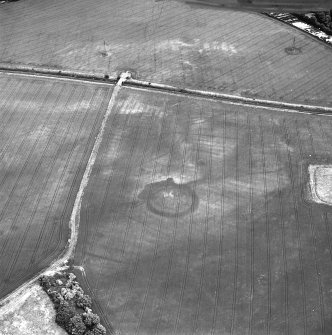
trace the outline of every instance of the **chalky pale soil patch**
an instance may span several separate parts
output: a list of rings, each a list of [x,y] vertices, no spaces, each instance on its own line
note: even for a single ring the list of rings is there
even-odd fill
[[[0,315],[0,335],[45,335],[49,334],[56,335],[67,335],[67,333],[55,323],[55,311],[51,301],[47,295],[37,283],[31,289],[29,293],[25,295],[25,299],[18,302],[14,309],[12,309],[3,315]]]
[[[309,165],[310,184],[311,196],[314,202],[330,205],[332,205],[332,165]]]

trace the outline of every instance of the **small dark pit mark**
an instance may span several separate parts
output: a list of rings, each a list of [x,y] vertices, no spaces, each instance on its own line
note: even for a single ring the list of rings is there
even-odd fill
[[[6,285],[7,285],[11,283],[11,279],[8,277],[7,277],[3,279],[3,283]]]
[[[284,49],[287,54],[290,55],[298,55],[302,53],[302,48],[297,46],[296,47],[296,42],[294,37],[292,46],[287,47]]]
[[[286,49],[285,47],[285,52],[289,55],[298,55],[302,53],[302,49],[301,48],[293,47],[287,47]]]
[[[198,160],[197,162],[197,166],[201,166],[199,167],[204,166],[206,165],[206,164],[204,160]]]
[[[98,52],[99,55],[105,58],[106,57],[110,56],[110,53],[106,51],[102,51]]]

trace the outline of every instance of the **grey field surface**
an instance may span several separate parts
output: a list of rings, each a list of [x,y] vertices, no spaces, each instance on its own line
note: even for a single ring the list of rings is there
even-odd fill
[[[63,253],[70,235],[68,225],[78,191],[106,111],[110,114],[82,200],[78,241],[73,259],[84,271],[75,270],[84,290],[93,297],[93,306],[110,333],[117,329],[121,334],[274,335],[291,334],[326,335],[332,333],[332,250],[331,205],[313,202],[308,186],[310,166],[324,166],[328,181],[332,159],[332,115],[310,115],[283,109],[262,107],[194,96],[126,86],[118,87],[114,96],[111,84],[9,72],[5,69],[26,66],[114,76],[129,70],[135,78],[152,82],[246,97],[332,107],[332,48],[308,35],[262,14],[193,8],[175,1],[129,0],[23,0],[0,5],[0,247],[0,299],[46,267]],[[328,191],[320,181],[325,196]]]
[[[81,215],[81,226],[75,262],[84,267],[86,275],[82,280],[93,296],[108,323],[112,323],[126,334],[306,334],[329,334],[332,330],[331,315],[332,311],[331,213],[330,207],[307,202],[308,164],[332,159],[331,135],[332,119],[226,104],[219,102],[123,88],[113,115],[108,123],[99,154],[83,199]]]
[[[106,73],[111,76],[116,76],[121,70],[130,70],[141,79],[184,87],[206,89],[252,97],[328,105],[332,105],[332,86],[331,47],[321,44],[299,31],[260,14],[231,11],[214,11],[210,9],[194,9],[184,4],[172,1],[136,0],[56,0],[25,0],[12,4],[2,5],[0,12],[0,61],[13,63],[37,65],[54,68]],[[299,54],[290,56],[284,50],[293,46],[294,41]]]
[[[0,187],[1,191],[0,204],[0,266],[2,270],[0,277],[0,293],[2,298],[55,260],[63,251],[69,237],[68,224],[77,191],[109,98],[111,87],[93,86],[54,80],[24,78],[26,77],[0,75],[0,108],[1,128],[0,139],[1,147],[0,156],[1,164]]]

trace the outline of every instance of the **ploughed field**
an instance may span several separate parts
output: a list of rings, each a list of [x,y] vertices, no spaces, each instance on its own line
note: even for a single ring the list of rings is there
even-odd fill
[[[331,135],[332,119],[327,116],[312,116],[247,106],[233,105],[215,101],[127,88],[123,87],[106,127],[105,134],[82,203],[79,237],[74,264],[83,266],[86,274],[80,279],[84,287],[91,295],[104,324],[112,325],[126,334],[329,334],[332,330],[331,314],[332,308],[331,207],[310,200],[308,167],[313,164],[326,164],[332,161]]]
[[[74,202],[82,176],[104,114],[112,88],[99,85],[88,85],[60,80],[25,77],[17,75],[2,75],[0,77],[0,201],[0,295],[3,297],[46,267],[62,253],[69,237],[68,224]]]
[[[262,14],[224,10],[193,8],[188,5],[174,1],[136,0],[56,0],[25,0],[1,5],[0,16],[0,62],[9,63],[14,67],[18,65],[42,66],[48,68],[106,74],[115,78],[120,71],[130,70],[140,79],[183,87],[188,87],[252,97],[332,106],[332,64],[331,47],[319,42],[299,31]]]
[[[331,136],[332,123],[330,116],[312,116],[273,109],[228,104],[218,101],[122,87],[111,112],[97,157],[83,198],[74,264],[83,266],[85,273],[76,272],[86,292],[92,296],[95,309],[110,332],[113,326],[124,334],[330,334],[332,330],[332,251],[330,194],[324,181],[328,179],[332,159]],[[136,78],[153,82],[257,98],[331,106],[331,49],[307,35],[261,14],[191,8],[178,2],[146,0],[71,0],[26,0],[1,4],[0,19],[0,66],[13,68],[24,65],[63,70],[79,71],[116,77],[122,71],[131,71]],[[112,92],[112,86],[1,73],[0,78],[0,294],[2,298],[62,255],[69,236],[68,224],[77,192]],[[308,185],[313,179],[310,170],[324,177],[316,185],[324,190],[311,195]]]

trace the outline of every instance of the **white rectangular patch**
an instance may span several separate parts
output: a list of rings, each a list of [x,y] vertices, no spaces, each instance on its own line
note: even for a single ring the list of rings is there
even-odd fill
[[[309,165],[308,169],[310,178],[310,188],[311,198],[314,202],[323,204],[332,205],[332,165]]]

